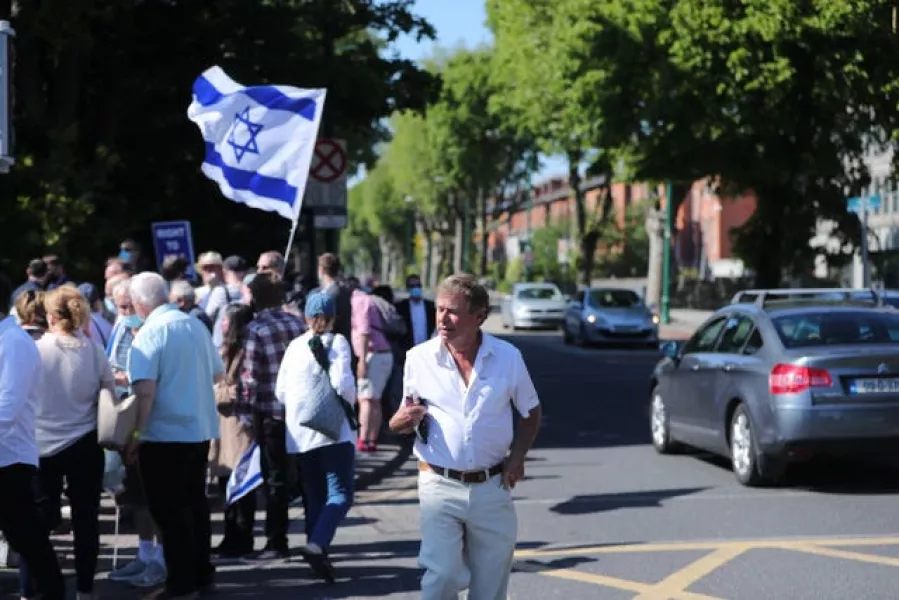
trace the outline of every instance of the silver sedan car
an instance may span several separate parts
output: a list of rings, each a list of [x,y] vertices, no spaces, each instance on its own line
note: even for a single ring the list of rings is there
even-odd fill
[[[563,330],[564,343],[575,343],[579,345],[610,343],[643,346],[658,348],[658,317],[644,303],[641,297],[632,290],[613,288],[590,288],[578,292],[567,308]]]
[[[670,341],[662,346],[665,357],[657,366],[651,380],[651,433],[656,450],[665,454],[684,444],[729,457],[737,480],[747,486],[778,481],[786,464],[818,456],[896,453],[899,448],[899,313],[894,309],[852,301],[820,301],[799,298],[765,302],[763,292],[755,304],[735,303],[717,311],[684,345]]]
[[[513,285],[511,292],[504,299],[501,306],[501,318],[503,327],[516,329],[545,327],[550,328],[558,328],[562,323],[566,306],[566,300],[559,288],[551,283],[518,283]]]

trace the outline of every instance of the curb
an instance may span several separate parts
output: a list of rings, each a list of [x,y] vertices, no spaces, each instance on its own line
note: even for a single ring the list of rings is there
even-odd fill
[[[355,491],[362,491],[381,482],[394,473],[405,463],[412,454],[412,444],[401,444],[398,452],[391,458],[387,461],[370,470],[357,474],[354,481]]]

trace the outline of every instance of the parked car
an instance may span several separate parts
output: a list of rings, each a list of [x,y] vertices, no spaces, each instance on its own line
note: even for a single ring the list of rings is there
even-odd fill
[[[501,321],[504,328],[512,327],[513,329],[542,327],[557,328],[561,325],[566,307],[566,300],[562,293],[556,285],[551,283],[516,283],[509,294],[503,299],[501,307]]]
[[[636,292],[628,289],[608,288],[588,288],[577,293],[567,307],[563,329],[563,338],[566,345],[573,342],[579,345],[606,343],[629,344],[658,348],[658,327],[659,319]]]
[[[821,455],[862,455],[868,452],[880,455],[899,449],[899,311],[883,305],[872,291],[850,290],[854,295],[834,299],[832,289],[818,299],[806,290],[753,290],[712,315],[686,343],[668,342],[661,346],[665,356],[655,368],[651,381],[650,423],[654,448],[665,454],[685,444],[730,458],[735,477],[745,486],[777,482],[788,463]]]

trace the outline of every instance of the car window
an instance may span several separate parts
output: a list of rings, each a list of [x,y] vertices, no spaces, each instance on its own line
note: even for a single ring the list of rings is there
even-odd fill
[[[817,311],[777,317],[773,319],[774,326],[785,347],[789,348],[808,347],[831,345],[882,344],[899,343],[899,314],[890,312],[864,311],[849,311],[826,312]]]
[[[760,333],[758,329],[754,329],[743,349],[742,354],[749,356],[756,354],[763,346],[763,341]]]
[[[642,302],[640,296],[631,290],[621,289],[595,289],[589,291],[588,302],[590,306],[598,308],[627,308],[640,305]]]
[[[519,299],[550,300],[562,300],[562,295],[558,288],[552,287],[526,287],[518,290],[516,297]]]
[[[742,315],[738,315],[729,318],[725,321],[724,330],[716,349],[717,352],[733,354],[739,353],[752,332],[754,327],[754,323],[748,316]]]
[[[715,343],[727,320],[725,317],[719,317],[696,332],[684,347],[684,354],[699,352],[709,352],[715,347]]]

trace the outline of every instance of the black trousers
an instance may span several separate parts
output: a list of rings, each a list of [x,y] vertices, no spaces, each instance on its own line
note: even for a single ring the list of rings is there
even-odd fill
[[[199,591],[212,583],[215,568],[211,565],[211,531],[210,514],[206,494],[206,476],[209,442],[192,443],[145,442],[140,445],[138,462],[150,513],[161,534],[167,570],[166,591],[171,595],[184,595]]]
[[[39,510],[48,532],[57,528],[61,520],[61,502],[64,480],[72,514],[71,518],[74,542],[76,581],[76,591],[90,594],[93,590],[100,545],[99,511],[104,469],[104,453],[97,440],[97,431],[92,431],[70,446],[51,456],[41,457],[39,462],[37,500]],[[36,594],[32,584],[33,578],[27,559],[20,563],[20,584],[22,595],[30,597]]]
[[[56,555],[50,541],[46,526],[38,511],[34,490],[35,486],[36,467],[19,463],[0,468],[0,530],[9,544],[29,565],[30,573],[43,600],[65,600],[65,586]]]
[[[288,529],[288,514],[289,498],[288,479],[289,463],[286,448],[286,428],[284,420],[258,414],[254,420],[254,431],[260,450],[261,466],[264,493],[266,497],[266,516],[265,533],[267,537],[266,549],[284,551],[288,549],[287,533]]]

